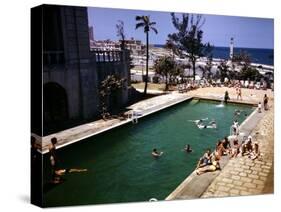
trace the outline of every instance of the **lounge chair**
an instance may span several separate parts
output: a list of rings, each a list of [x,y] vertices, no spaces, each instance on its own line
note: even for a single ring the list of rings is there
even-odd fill
[[[256,82],[255,87],[255,89],[259,90],[261,87],[261,83],[260,82]]]
[[[244,84],[244,87],[247,88],[249,87],[249,81],[246,80]]]

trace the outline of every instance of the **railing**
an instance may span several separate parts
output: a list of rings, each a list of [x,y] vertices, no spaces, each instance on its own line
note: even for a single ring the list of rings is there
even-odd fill
[[[118,62],[123,60],[123,54],[126,52],[124,51],[113,51],[111,50],[107,51],[97,50],[93,50],[90,52],[94,55],[96,62]]]
[[[48,65],[63,64],[65,61],[64,56],[64,52],[62,51],[44,51],[43,53],[43,57],[44,65]]]

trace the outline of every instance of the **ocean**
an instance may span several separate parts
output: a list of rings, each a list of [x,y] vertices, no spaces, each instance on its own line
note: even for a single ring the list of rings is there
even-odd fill
[[[251,48],[242,48],[234,47],[234,54],[237,54],[243,51],[244,52],[248,54],[250,56],[252,63],[264,64],[269,65],[274,65],[274,50],[272,49]],[[228,59],[229,57],[229,47],[214,47],[212,51],[213,57],[214,58]],[[153,46],[157,47],[162,47],[165,45],[160,45],[159,46],[158,44]]]

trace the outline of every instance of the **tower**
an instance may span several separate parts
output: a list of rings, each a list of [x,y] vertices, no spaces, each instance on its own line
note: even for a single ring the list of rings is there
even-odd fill
[[[89,29],[89,37],[90,41],[94,41],[94,33],[93,26],[90,26]]]
[[[230,46],[230,55],[229,56],[231,60],[233,57],[233,53],[234,43],[234,39],[235,38],[231,37]]]

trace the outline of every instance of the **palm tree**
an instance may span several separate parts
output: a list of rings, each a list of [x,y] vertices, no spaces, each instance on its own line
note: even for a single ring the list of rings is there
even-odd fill
[[[152,26],[156,24],[156,22],[151,22],[149,16],[136,16],[136,22],[137,20],[136,26],[135,28],[137,29],[141,27],[145,28],[144,29],[144,33],[146,34],[146,75],[145,80],[144,95],[146,95],[147,91],[148,73],[148,69],[149,51],[149,31],[152,30],[157,34],[158,32],[156,28]]]

